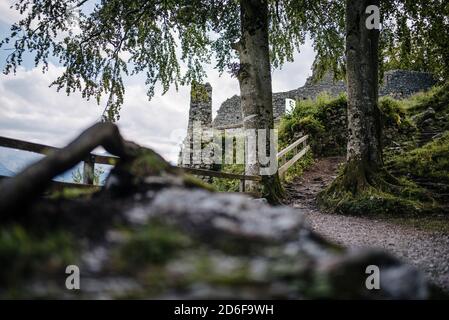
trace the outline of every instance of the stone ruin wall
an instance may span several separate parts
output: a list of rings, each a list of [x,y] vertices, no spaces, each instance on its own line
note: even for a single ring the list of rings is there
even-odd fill
[[[383,83],[379,89],[379,95],[384,96],[389,95],[396,98],[405,98],[417,92],[428,89],[436,83],[432,75],[428,73],[399,70],[393,70],[385,73]],[[285,112],[285,99],[288,98],[296,100],[311,99],[315,99],[320,93],[325,92],[332,96],[336,96],[341,93],[346,91],[346,86],[344,81],[334,81],[332,74],[328,74],[315,84],[312,80],[312,76],[308,78],[304,86],[290,91],[285,92],[273,93],[273,101],[274,115],[275,119],[279,119]],[[240,103],[240,97],[235,95],[222,103],[213,122],[213,127],[218,129],[235,126],[242,126],[243,115]]]
[[[201,161],[201,154],[193,152],[194,144],[194,138],[200,139],[207,130],[211,129],[212,123],[212,86],[207,82],[206,84],[198,84],[192,85],[190,99],[189,117],[188,122],[187,134],[182,144],[178,160],[178,165],[186,167],[195,168],[210,169],[210,165],[206,164]]]
[[[237,128],[242,127],[243,116],[240,104],[240,97],[235,95],[222,103],[217,113],[217,116],[212,121],[212,86],[208,82],[205,85],[197,84],[196,88],[192,87],[189,114],[187,135],[183,142],[178,161],[178,165],[188,167],[210,169],[215,169],[209,164],[201,163],[199,156],[191,151],[193,147],[193,136],[196,134],[202,135],[204,131],[212,128],[220,130],[231,128]],[[383,83],[379,89],[379,95],[384,97],[388,95],[397,98],[405,98],[417,92],[426,90],[436,84],[436,82],[431,74],[418,72],[399,70],[393,70],[385,73]],[[336,96],[341,93],[346,91],[346,84],[342,81],[334,81],[331,74],[328,74],[315,84],[312,80],[312,76],[308,78],[304,86],[290,91],[285,92],[273,93],[273,100],[274,116],[277,121],[285,112],[285,99],[289,98],[294,100],[315,99],[320,93],[325,92],[332,96]],[[196,122],[203,128],[203,132],[194,132],[193,124]],[[196,161],[197,164],[192,164]]]
[[[379,96],[386,96],[388,95],[398,99],[406,98],[420,91],[425,91],[429,89],[436,84],[436,81],[432,74],[428,73],[412,71],[399,70],[387,71],[384,76],[383,85],[379,89]]]

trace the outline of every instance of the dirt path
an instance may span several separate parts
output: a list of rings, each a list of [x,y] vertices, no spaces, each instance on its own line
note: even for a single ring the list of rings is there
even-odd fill
[[[430,279],[449,291],[449,234],[442,231],[436,231],[424,230],[416,225],[401,223],[396,220],[382,218],[378,219],[326,214],[319,211],[315,201],[317,193],[330,183],[336,176],[339,163],[343,162],[344,158],[334,157],[319,160],[300,177],[287,186],[291,206],[303,209],[312,227],[327,238],[348,247],[364,247],[368,246],[382,248],[413,264],[426,273]]]

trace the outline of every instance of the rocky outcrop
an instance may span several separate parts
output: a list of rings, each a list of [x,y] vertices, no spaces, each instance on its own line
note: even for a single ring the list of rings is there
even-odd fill
[[[427,299],[435,296],[436,292],[420,272],[385,253],[370,249],[355,251],[349,250],[327,241],[311,230],[301,211],[288,207],[272,207],[261,201],[255,201],[243,195],[218,193],[208,190],[202,183],[174,168],[149,150],[133,150],[130,158],[119,163],[111,172],[104,189],[96,194],[76,194],[75,199],[67,199],[67,195],[35,200],[27,206],[9,203],[9,208],[21,208],[3,218],[0,233],[0,296],[4,297],[113,298],[247,298],[264,299],[281,298],[290,299],[313,298],[358,298]],[[64,285],[66,265],[79,266],[81,276],[80,291],[68,291]],[[370,264],[380,269],[380,289],[367,290],[367,268]],[[19,194],[17,201],[26,202]]]

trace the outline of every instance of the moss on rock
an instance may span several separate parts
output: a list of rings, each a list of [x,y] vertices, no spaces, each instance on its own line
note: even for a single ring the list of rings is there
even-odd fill
[[[164,264],[175,256],[180,250],[188,248],[192,244],[192,240],[184,233],[172,226],[156,222],[153,222],[137,230],[121,231],[126,240],[117,249],[114,254],[114,268],[121,271],[127,271],[131,272],[140,269],[148,267],[150,265],[157,265]]]
[[[318,199],[318,203],[325,209],[332,212],[345,214],[356,215],[385,214],[412,214],[433,212],[440,209],[428,191],[420,187],[413,182],[404,178],[397,179],[384,169],[377,168],[373,168],[362,162],[354,161],[345,165],[339,175],[329,187],[319,194]]]
[[[60,231],[55,231],[44,236],[36,234],[17,225],[2,227],[0,231],[0,284],[19,284],[37,274],[42,273],[47,275],[56,273],[64,274],[65,266],[76,263],[78,256],[78,247],[69,233]]]
[[[296,107],[291,114],[284,116],[279,127],[279,136],[280,146],[284,147],[295,141],[303,134],[310,134],[310,143],[315,155],[320,156],[330,156],[343,154],[346,147],[346,118],[347,100],[346,95],[341,95],[335,98],[332,98],[326,94],[321,94],[314,100],[304,100],[298,101]]]
[[[440,137],[419,148],[417,148],[388,160],[386,164],[387,168],[399,175],[406,175],[440,182],[449,183],[449,131],[446,132]]]

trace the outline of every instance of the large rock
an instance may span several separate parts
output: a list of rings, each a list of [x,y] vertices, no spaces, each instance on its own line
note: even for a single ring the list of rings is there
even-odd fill
[[[435,296],[435,292],[420,272],[385,253],[373,250],[350,251],[327,241],[310,229],[301,211],[288,207],[273,207],[242,195],[216,193],[204,189],[203,184],[190,177],[156,163],[152,162],[159,170],[152,169],[141,159],[135,159],[133,163],[119,164],[111,173],[104,190],[96,194],[80,196],[70,200],[58,197],[38,201],[25,212],[17,212],[18,219],[3,224],[0,233],[0,297],[112,298],[253,298],[257,299],[350,298],[425,299]],[[67,290],[65,286],[65,269],[67,265],[77,265],[81,273],[80,290]],[[367,267],[374,265],[380,269],[380,289],[366,289]]]

